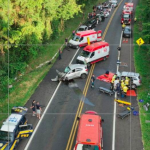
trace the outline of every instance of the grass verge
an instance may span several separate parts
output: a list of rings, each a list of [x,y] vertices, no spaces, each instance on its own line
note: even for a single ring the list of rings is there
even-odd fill
[[[45,45],[40,45],[43,47],[44,51],[39,55],[38,59],[33,60],[29,65],[28,72],[31,72],[27,74],[26,74],[20,78],[20,79],[13,83],[13,88],[10,89],[9,97],[9,101],[5,98],[6,99],[1,99],[0,104],[0,125],[1,125],[3,120],[8,116],[8,108],[9,110],[14,106],[23,106],[29,99],[34,92],[35,90],[46,75],[50,69],[52,65],[47,65],[35,70],[34,68],[40,64],[46,61],[46,60],[50,60],[62,45],[63,43],[64,45],[64,39],[69,36],[71,35],[72,31],[76,29],[83,20],[83,14],[80,13],[73,18],[67,21],[65,30],[62,34],[58,36],[56,40],[51,41],[49,44]],[[92,12],[92,8],[94,4],[95,5],[101,2],[106,1],[104,0],[94,0],[96,1],[91,1],[91,3],[86,5],[84,9],[84,19],[86,19],[87,14],[90,12]],[[53,63],[57,60],[55,59],[54,58]],[[8,104],[9,102],[9,106]]]
[[[147,102],[150,103],[150,96],[148,96],[148,93],[150,93],[150,62],[149,55],[147,55],[147,49],[145,45],[143,45],[140,47],[136,44],[136,40],[142,37],[141,30],[141,26],[142,24],[138,18],[142,17],[139,15],[142,13],[140,13],[144,6],[141,4],[136,7],[136,16],[138,20],[137,21],[134,26],[134,57],[136,72],[140,73],[140,74],[142,78],[142,86],[138,88],[138,100],[141,99],[145,100],[144,101],[143,103],[139,103],[140,115],[141,128],[142,132],[142,137],[144,146],[144,150],[150,150],[150,109],[149,111],[145,111],[143,107],[143,105],[147,103]]]

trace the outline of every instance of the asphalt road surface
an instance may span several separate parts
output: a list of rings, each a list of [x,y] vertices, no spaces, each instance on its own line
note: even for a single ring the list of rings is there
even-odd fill
[[[55,95],[51,104],[48,108],[46,113],[41,122],[30,144],[28,150],[65,150],[67,144],[74,120],[82,94],[86,81],[86,79],[76,79],[69,83],[61,83]],[[83,113],[87,110],[93,110],[99,113],[105,121],[104,120],[103,127],[103,132],[104,150],[111,150],[112,148],[113,119],[114,101],[114,96],[110,96],[105,94],[99,93],[98,88],[100,86],[109,88],[111,84],[97,80],[96,80],[94,89],[89,88],[87,92],[85,103],[83,107],[82,112]],[[123,120],[116,118],[115,146],[115,150],[142,150],[142,143],[140,126],[139,117],[131,115]],[[118,53],[117,48],[119,46],[121,31],[122,31],[120,23],[121,18],[120,16],[124,3],[129,1],[124,0],[118,9],[112,21],[105,37],[105,41],[110,44],[110,57],[105,61],[100,62],[96,63],[93,74],[97,77],[104,73],[108,70],[111,72],[116,73],[116,65]],[[50,78],[54,78],[56,74],[55,70],[57,69],[63,71],[65,67],[69,64],[73,56],[77,51],[73,49],[68,49],[71,51],[64,50],[62,56],[62,60],[56,62],[47,75],[41,83],[31,98],[40,101],[42,100],[41,104],[46,106],[58,84],[57,82],[51,82]],[[129,40],[128,43],[123,44],[121,54],[121,60],[127,63],[129,67],[120,67],[118,71],[134,71],[133,58],[133,53],[132,40]],[[111,15],[97,26],[95,30],[100,30],[104,31],[112,14],[114,10],[112,10]],[[28,122],[33,124],[35,128],[38,121],[38,119],[34,117],[33,118],[30,113],[27,116]],[[28,141],[26,140],[20,142],[17,148],[18,150],[22,150],[25,146]],[[136,97],[128,97],[127,100],[132,101],[134,106],[138,106],[137,105]],[[117,105],[117,113],[125,109]],[[26,105],[28,107],[31,105],[29,101]],[[80,53],[82,49],[81,47],[78,53]],[[76,58],[73,61],[74,64],[76,62]],[[136,0],[133,0],[136,6]],[[73,147],[75,142],[75,138],[74,140]],[[138,110],[138,107],[135,109]],[[125,51],[128,50],[128,52]]]

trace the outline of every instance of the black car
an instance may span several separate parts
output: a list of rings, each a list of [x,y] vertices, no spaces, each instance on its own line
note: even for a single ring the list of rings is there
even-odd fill
[[[97,23],[97,19],[95,17],[94,19],[88,20],[85,24],[87,25],[88,29],[89,30],[95,28]]]
[[[127,26],[126,26],[123,31],[123,37],[127,37],[131,38],[132,36],[132,32],[131,27]]]

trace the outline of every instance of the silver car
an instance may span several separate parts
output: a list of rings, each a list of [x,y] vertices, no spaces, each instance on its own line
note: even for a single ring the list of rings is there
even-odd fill
[[[88,27],[85,25],[81,25],[76,32],[78,33],[84,31],[88,30]]]
[[[136,88],[136,87],[141,85],[141,78],[139,73],[131,72],[120,72],[122,73],[118,72],[117,74],[120,78],[123,77],[129,77],[131,81],[131,88],[134,88],[132,89]]]
[[[87,78],[85,77],[89,74],[88,73],[87,65],[81,64],[70,64],[69,66],[65,68],[64,72],[61,72],[57,70],[56,71],[58,74],[55,79],[50,79],[53,81],[59,81],[61,80],[66,81],[66,80],[68,81],[72,79],[81,77],[82,79]]]

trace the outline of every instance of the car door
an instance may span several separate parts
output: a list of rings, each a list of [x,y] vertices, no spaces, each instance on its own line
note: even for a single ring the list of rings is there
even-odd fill
[[[95,52],[92,52],[90,56],[90,62],[94,61],[96,58],[95,59],[96,55],[95,57]]]
[[[82,68],[76,68],[75,70],[76,74],[76,78],[80,77],[82,72]]]
[[[71,70],[67,73],[66,80],[70,80],[76,78],[77,74],[76,76],[76,73],[74,68],[73,70]]]
[[[19,125],[19,133],[18,138],[22,139],[27,138],[31,136],[33,132],[33,128],[31,124],[28,124],[24,125]]]

